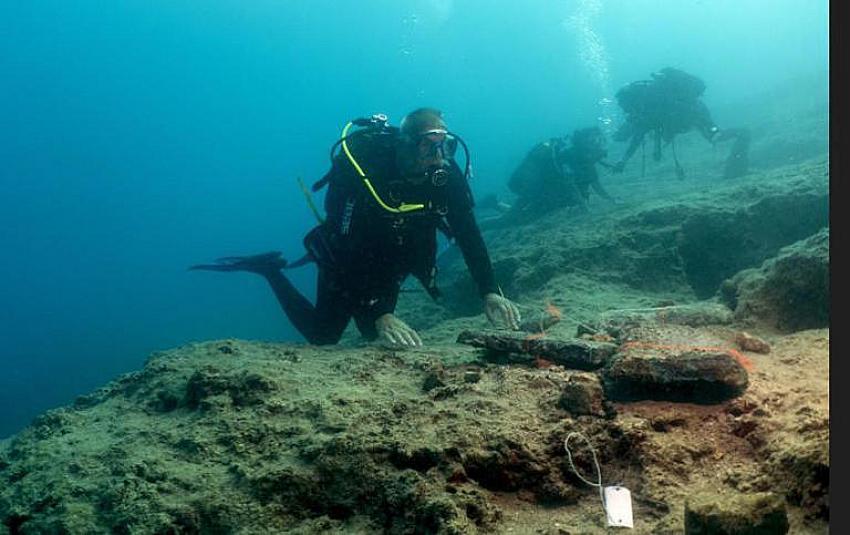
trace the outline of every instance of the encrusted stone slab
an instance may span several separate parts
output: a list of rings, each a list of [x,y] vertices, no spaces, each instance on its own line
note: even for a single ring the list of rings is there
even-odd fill
[[[720,351],[688,351],[679,353],[658,353],[642,354],[638,352],[619,353],[612,361],[611,365],[602,371],[607,399],[619,401],[660,400],[699,403],[715,403],[741,395],[748,385],[748,374],[738,360],[728,353]]]
[[[683,325],[693,327],[698,327],[708,325],[722,325],[731,323],[734,316],[733,311],[723,304],[704,302],[694,304],[645,308],[612,310],[603,314],[589,326],[583,325],[579,327],[579,335],[586,333],[607,333],[617,338],[630,329],[648,324],[657,325]]]
[[[493,351],[499,353],[526,355],[522,360],[528,360],[532,358],[542,358],[571,369],[590,370],[597,369],[605,365],[618,348],[615,344],[589,341],[578,339],[554,339],[537,336],[530,336],[520,333],[497,331],[480,331],[464,330],[458,337],[457,342]]]

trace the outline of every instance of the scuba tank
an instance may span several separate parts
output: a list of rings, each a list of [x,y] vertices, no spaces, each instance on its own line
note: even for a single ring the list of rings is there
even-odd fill
[[[350,121],[346,124],[339,139],[333,144],[330,150],[332,169],[321,179],[312,185],[312,191],[317,192],[330,182],[333,172],[333,164],[340,151],[344,152],[347,158],[361,179],[366,188],[378,205],[388,212],[397,214],[402,213],[407,213],[424,209],[426,205],[418,203],[410,204],[403,202],[395,206],[386,203],[377,191],[369,178],[348,146],[348,142],[367,136],[379,138],[383,136],[392,136],[393,141],[397,140],[399,135],[399,129],[389,125],[387,116],[383,114],[375,114],[370,117],[357,118]],[[442,149],[447,160],[453,160],[458,144],[464,149],[465,158],[464,178],[471,179],[471,162],[468,147],[461,137],[451,132],[446,132],[446,138],[443,144]],[[448,169],[437,167],[429,171],[429,178],[433,186],[440,187],[444,185],[448,179]],[[350,133],[348,132],[354,125],[360,129]]]
[[[379,151],[383,147],[392,150],[392,145],[400,142],[401,129],[390,125],[387,116],[383,114],[375,114],[371,116],[352,119],[345,125],[339,138],[330,148],[331,169],[319,180],[312,185],[311,190],[315,193],[331,183],[341,163],[347,161],[357,174],[365,191],[362,197],[374,201],[375,209],[392,218],[394,225],[403,226],[408,215],[430,215],[438,218],[437,228],[446,235],[451,236],[443,220],[444,206],[434,206],[433,197],[423,203],[410,203],[398,198],[393,191],[380,191],[360,164],[361,150],[368,148]],[[340,240],[347,236],[359,196],[348,198],[337,207],[340,211],[338,220],[332,229],[317,215],[319,223],[304,237],[304,244],[307,254],[291,266],[295,267],[310,262],[333,267],[339,259],[337,253]],[[468,147],[460,136],[446,131],[446,136],[440,148],[450,168],[436,167],[427,173],[430,186],[441,192],[449,179],[452,165],[457,166],[453,159],[459,145],[463,148],[466,160],[463,174],[466,179],[471,178],[471,164]],[[433,282],[434,274],[416,273],[417,277],[432,297],[437,296]],[[440,193],[439,197],[445,198],[445,193]],[[347,183],[347,189],[355,186]]]

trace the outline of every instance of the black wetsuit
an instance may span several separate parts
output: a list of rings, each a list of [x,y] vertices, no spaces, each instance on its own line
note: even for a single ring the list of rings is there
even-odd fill
[[[611,200],[611,196],[601,185],[596,165],[600,161],[608,154],[604,150],[592,148],[582,149],[572,146],[562,151],[559,159],[565,168],[565,174],[568,178],[567,183],[571,185],[574,204],[585,205],[589,199],[591,186],[597,194],[606,199]]]
[[[351,151],[384,202],[394,207],[402,202],[427,204],[427,208],[403,215],[390,213],[379,205],[344,154],[337,155],[327,177],[329,186],[325,199],[326,221],[305,237],[305,245],[319,266],[317,300],[314,306],[278,271],[266,275],[283,309],[293,324],[311,344],[332,344],[338,341],[353,316],[362,336],[373,340],[376,336],[375,319],[394,311],[402,282],[409,274],[418,278],[433,297],[437,295],[435,282],[436,270],[437,230],[441,228],[453,237],[460,249],[482,296],[497,291],[489,255],[473,214],[473,199],[463,172],[453,160],[447,160],[447,181],[438,187],[429,182],[417,186],[403,180],[397,167],[394,136],[384,135],[352,137],[349,143]]]
[[[692,128],[697,129],[707,141],[711,141],[718,128],[711,118],[709,111],[702,101],[684,102],[674,101],[669,107],[662,110],[654,110],[638,114],[631,114],[627,116],[627,121],[613,137],[618,140],[632,139],[622,161],[628,160],[642,143],[645,135],[650,132],[654,133],[654,143],[653,156],[655,160],[660,159],[662,140],[670,144],[677,135],[687,132]]]
[[[671,143],[677,135],[696,129],[710,143],[719,129],[713,120],[707,106],[699,99],[705,87],[700,79],[676,69],[663,69],[671,72],[666,76],[654,79],[634,82],[621,89],[617,94],[618,101],[626,116],[626,121],[613,136],[616,141],[631,141],[620,163],[624,165],[643,142],[646,134],[653,133],[653,159],[659,161],[661,157],[662,142]],[[681,171],[677,160],[677,171]]]
[[[539,216],[561,207],[571,204],[572,191],[565,182],[560,157],[566,145],[565,141],[560,138],[553,138],[547,141],[536,144],[526,155],[510,177],[508,185],[517,198],[512,209],[517,213],[526,213],[530,215]]]
[[[553,210],[569,206],[585,205],[589,197],[589,188],[592,187],[600,196],[611,199],[600,183],[596,165],[606,154],[598,149],[587,149],[569,145],[562,138],[553,138],[546,142],[539,143],[532,148],[512,175],[509,182],[509,188],[518,196],[513,210],[538,217]]]

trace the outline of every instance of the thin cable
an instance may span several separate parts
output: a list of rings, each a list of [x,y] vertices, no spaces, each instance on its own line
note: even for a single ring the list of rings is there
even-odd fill
[[[606,516],[606,522],[608,519],[608,514],[605,502],[602,484],[601,471],[597,458],[596,453],[590,440],[583,434],[579,432],[570,432],[566,438],[564,444],[570,466],[578,478],[585,483],[594,487],[598,487],[603,510]],[[574,436],[579,436],[586,442],[590,450],[597,473],[597,482],[593,483],[582,476],[574,465],[569,447],[569,441]]]

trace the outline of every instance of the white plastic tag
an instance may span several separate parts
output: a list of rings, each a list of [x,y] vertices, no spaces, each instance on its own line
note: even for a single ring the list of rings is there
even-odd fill
[[[631,496],[630,492],[627,488],[619,486],[611,486],[603,488],[608,527],[619,527],[634,528]]]

